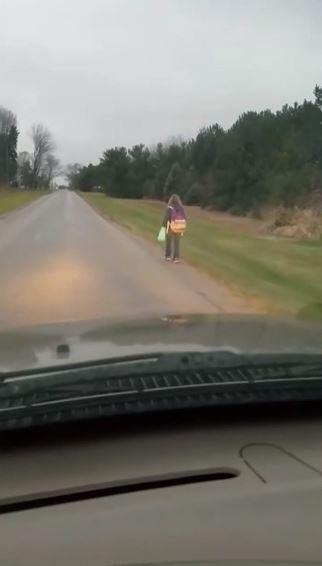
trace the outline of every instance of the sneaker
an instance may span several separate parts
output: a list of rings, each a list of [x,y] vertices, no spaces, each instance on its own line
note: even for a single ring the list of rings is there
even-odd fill
[[[165,257],[165,261],[171,261],[171,257]]]
[[[180,263],[180,259],[176,258],[172,261],[174,261],[174,263]]]

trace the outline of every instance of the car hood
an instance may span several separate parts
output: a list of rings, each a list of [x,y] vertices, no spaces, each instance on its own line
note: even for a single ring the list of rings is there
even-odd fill
[[[187,351],[218,351],[223,350],[239,353],[271,353],[322,354],[322,324],[304,322],[294,319],[281,319],[252,315],[221,315],[212,316],[169,316],[144,320],[104,320],[31,327],[27,328],[0,332],[0,371],[11,371],[123,356],[162,352]]]

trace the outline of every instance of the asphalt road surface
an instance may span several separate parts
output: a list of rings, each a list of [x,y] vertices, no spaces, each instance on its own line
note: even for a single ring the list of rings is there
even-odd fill
[[[26,207],[0,217],[0,328],[55,322],[90,320],[103,317],[125,318],[188,313],[242,312],[249,310],[244,301],[232,295],[226,288],[216,284],[213,280],[184,264],[175,265],[164,262],[161,249],[133,235],[117,225],[105,220],[77,195],[69,191],[61,191],[41,198]]]

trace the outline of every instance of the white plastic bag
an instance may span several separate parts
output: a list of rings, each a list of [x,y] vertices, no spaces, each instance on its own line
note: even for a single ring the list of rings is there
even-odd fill
[[[165,227],[161,227],[161,228],[157,237],[158,242],[165,242],[166,236],[166,232]]]

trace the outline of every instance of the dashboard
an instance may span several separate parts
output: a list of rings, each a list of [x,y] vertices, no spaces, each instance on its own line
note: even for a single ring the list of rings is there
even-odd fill
[[[19,432],[1,436],[0,499],[0,546],[1,564],[11,566],[142,564],[166,562],[235,561],[283,561],[322,562],[322,421],[318,410],[291,408],[284,405],[278,409],[250,409],[223,411],[220,415],[205,411],[100,421]]]

